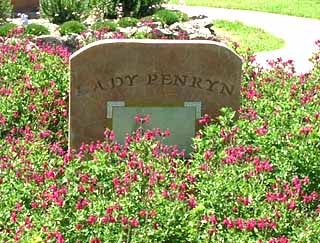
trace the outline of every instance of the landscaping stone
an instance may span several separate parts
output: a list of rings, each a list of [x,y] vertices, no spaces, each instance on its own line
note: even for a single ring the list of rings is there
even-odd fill
[[[103,140],[103,133],[106,127],[118,130],[113,125],[113,107],[123,106],[136,108],[140,107],[163,107],[165,114],[173,114],[166,110],[169,107],[174,108],[193,107],[196,120],[205,114],[217,116],[221,107],[230,107],[237,111],[240,106],[241,59],[232,50],[217,42],[205,41],[141,40],[103,40],[89,45],[77,51],[71,58],[70,105],[70,133],[69,142],[70,148],[77,149],[82,142],[86,143],[97,140]],[[185,139],[178,144],[187,149]],[[188,140],[190,150],[191,136]],[[172,131],[173,136],[177,131]]]
[[[57,45],[62,45],[64,44],[64,40],[60,36],[46,35],[41,35],[43,36],[35,37],[35,41],[38,42],[40,41],[42,43],[56,46]]]
[[[139,29],[136,27],[127,27],[125,28],[118,28],[118,29],[121,33],[125,33],[128,38],[132,37],[136,32],[139,32]]]
[[[137,29],[137,33],[151,33],[152,32],[152,28],[148,26],[142,26]]]
[[[212,34],[210,30],[206,28],[201,28],[199,29],[195,29],[193,33],[189,33],[189,36],[191,40],[209,40],[212,36]]]
[[[169,36],[170,36],[174,33],[173,32],[167,28],[156,28],[153,30],[158,31],[156,32],[162,35]]]
[[[81,36],[77,34],[70,34],[62,37],[63,43],[71,52],[75,52],[78,49],[79,41],[81,38]]]

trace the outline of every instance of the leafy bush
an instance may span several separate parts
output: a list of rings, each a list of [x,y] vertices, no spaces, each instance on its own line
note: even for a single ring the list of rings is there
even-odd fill
[[[45,26],[38,24],[33,23],[28,25],[25,28],[25,33],[31,35],[35,35],[37,36],[50,34],[49,29]]]
[[[209,117],[205,116],[198,121],[205,126],[194,141],[194,151],[189,159],[185,159],[182,152],[174,147],[166,147],[156,140],[157,135],[166,138],[168,133],[157,130],[147,131],[140,128],[133,134],[127,137],[125,146],[114,141],[114,132],[105,131],[105,141],[84,145],[76,153],[67,150],[68,104],[68,52],[59,46],[56,50],[46,46],[35,46],[27,40],[0,40],[0,167],[0,242],[87,242],[91,243],[114,242],[139,243],[167,242],[184,243],[233,242],[261,243],[320,242],[320,178],[319,151],[320,129],[319,97],[320,51],[313,56],[314,69],[308,74],[300,75],[295,73],[291,63],[278,60],[271,63],[270,71],[254,66],[252,55],[244,57],[243,76],[241,92],[242,102],[238,115],[225,107],[212,125]]]
[[[169,25],[173,24],[177,22],[186,21],[188,20],[188,16],[180,11],[164,9],[161,9],[154,14],[154,18],[162,22],[162,24],[166,24]]]
[[[125,18],[121,18],[118,22],[118,25],[121,27],[125,28],[126,27],[133,27],[137,25],[139,21],[138,19],[130,17],[123,17]]]
[[[134,38],[137,39],[151,39],[152,37],[152,33],[140,32],[138,32],[134,34]]]
[[[89,5],[89,0],[40,0],[41,12],[50,19],[53,23],[60,24],[68,21],[75,20],[80,20],[81,15],[88,9]]]
[[[0,36],[4,36],[3,37],[8,35],[9,32],[18,27],[16,24],[11,23],[7,23],[0,26]]]
[[[12,12],[12,7],[13,9],[11,2],[11,0],[1,0],[0,3],[0,23],[5,22],[6,20],[6,18],[10,17]]]
[[[117,17],[118,7],[121,3],[122,9],[122,16],[125,17],[134,17],[139,18],[153,13],[154,11],[160,4],[166,2],[163,0],[138,0],[134,1],[130,0],[91,0],[91,8],[95,7],[96,8],[101,9],[105,17],[113,18]]]
[[[101,29],[109,31],[115,31],[117,27],[117,24],[115,22],[109,21],[99,21],[101,22],[96,22],[92,27],[93,30],[101,30]]]
[[[83,24],[77,21],[68,21],[61,25],[59,30],[61,35],[65,35],[75,33],[75,34],[79,34],[84,31],[86,30],[86,26]]]
[[[119,2],[122,4],[123,8],[124,16],[131,16],[139,18],[145,16],[152,14],[153,11],[161,4],[165,2],[164,0],[139,0],[135,1],[127,0],[120,0]]]
[[[101,17],[106,18],[115,18],[117,14],[116,15],[116,10],[117,2],[119,1],[109,0],[91,0],[90,3],[90,11],[92,11],[94,9],[98,11],[99,12]]]

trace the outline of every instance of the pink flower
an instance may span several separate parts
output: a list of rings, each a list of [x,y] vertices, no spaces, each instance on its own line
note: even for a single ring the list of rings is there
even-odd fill
[[[117,177],[116,176],[113,180],[113,184],[115,188],[119,187],[120,185],[120,179]]]
[[[64,239],[63,235],[59,232],[58,231],[55,235],[57,242],[58,243],[64,243]]]
[[[87,223],[91,225],[92,225],[97,221],[97,217],[93,215],[90,215],[87,220]]]
[[[77,224],[76,227],[77,230],[81,230],[83,226],[81,224]]]
[[[146,217],[148,214],[149,213],[145,210],[141,210],[139,213],[139,216],[142,217]]]
[[[246,227],[248,231],[254,230],[254,229],[256,226],[256,220],[254,219],[249,219],[247,222],[247,227]]]
[[[121,219],[121,223],[124,225],[128,224],[128,218],[126,216],[122,216]]]
[[[302,128],[301,127],[300,134],[302,135],[306,135],[310,134],[313,130],[313,127],[311,126],[307,126]]]
[[[240,218],[236,220],[236,224],[238,229],[241,230],[245,229],[244,228],[244,220],[241,218]]]
[[[40,137],[42,139],[49,137],[51,135],[51,131],[49,130],[44,131],[40,132],[39,138]]]
[[[192,209],[196,207],[197,205],[196,199],[194,198],[190,198],[188,201],[188,206]]]
[[[210,150],[207,150],[204,154],[204,159],[206,160],[210,160],[211,159],[213,155],[213,151],[209,149]]]
[[[289,241],[287,237],[283,236],[282,236],[278,238],[278,243],[289,243]]]
[[[233,222],[231,222],[233,221],[227,218],[224,218],[223,222],[221,223],[223,224],[229,229],[233,228],[234,226]]]
[[[256,134],[259,135],[266,135],[268,131],[268,127],[266,124],[261,127],[257,129],[256,130]]]
[[[204,116],[199,119],[199,124],[202,125],[206,125],[210,123],[211,121],[211,117],[210,119],[209,115],[205,114]]]
[[[150,121],[150,115],[146,115],[143,119],[142,122],[145,123],[149,123]]]
[[[98,238],[94,238],[89,242],[92,243],[101,243],[102,241]]]
[[[217,220],[216,216],[214,215],[215,214],[211,215],[209,219],[210,223],[214,225],[218,223]]]
[[[133,228],[134,226],[135,228],[140,226],[139,220],[135,218],[133,218],[134,219],[131,219],[130,224]]]
[[[109,222],[110,222],[110,216],[104,216],[103,218],[102,216],[101,222],[105,224]]]
[[[292,200],[292,201],[289,202],[288,207],[289,210],[293,210],[296,209],[296,202]]]
[[[42,65],[41,64],[38,64],[34,65],[34,70],[36,70],[37,71],[42,69]]]
[[[163,191],[162,190],[161,195],[166,198],[166,197],[170,197],[168,196],[170,195],[168,191]]]

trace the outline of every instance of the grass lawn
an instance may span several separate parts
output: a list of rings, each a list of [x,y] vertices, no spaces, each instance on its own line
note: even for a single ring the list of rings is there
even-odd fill
[[[187,5],[215,7],[220,8],[240,9],[261,11],[266,12],[277,13],[286,15],[290,15],[320,19],[320,0],[268,0],[207,0],[185,0]],[[178,4],[179,0],[171,0],[171,4],[172,3]]]
[[[237,42],[240,46],[240,52],[245,51],[248,47],[255,52],[275,50],[280,48],[284,46],[285,42],[280,38],[278,38],[271,34],[261,29],[254,27],[248,26],[238,21],[233,22],[225,20],[214,20],[214,29],[221,35],[225,36],[233,42]]]

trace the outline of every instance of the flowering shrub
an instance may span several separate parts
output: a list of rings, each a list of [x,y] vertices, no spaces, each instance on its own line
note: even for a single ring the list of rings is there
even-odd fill
[[[75,20],[80,20],[81,14],[85,13],[89,6],[89,0],[40,0],[41,11],[43,15],[44,15],[49,18],[52,22],[57,24],[61,24],[68,21]]]
[[[319,109],[319,52],[313,56],[314,69],[310,74],[297,75],[291,62],[284,62],[280,59],[270,63],[271,71],[265,71],[253,65],[254,56],[245,57],[244,72],[242,83],[242,103],[237,115],[228,109],[223,109],[213,124],[208,115],[198,120],[204,127],[194,140],[194,151],[188,160],[176,147],[166,147],[158,141],[170,135],[170,131],[145,131],[142,126],[153,117],[133,117],[141,126],[135,133],[127,137],[124,145],[117,144],[113,131],[105,131],[105,140],[82,145],[79,151],[68,151],[66,146],[68,89],[68,53],[65,49],[33,44],[27,40],[11,42],[1,38],[0,43],[0,205],[0,242],[87,242],[91,243],[114,242],[140,243],[144,242],[175,242],[179,243],[198,242],[237,242],[260,243],[320,242],[319,155],[320,118]]]

